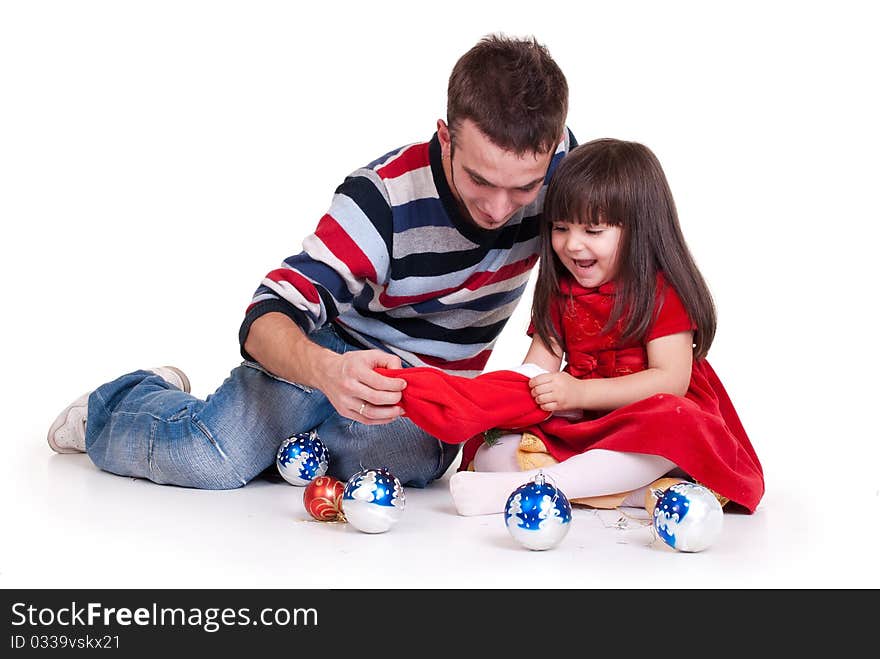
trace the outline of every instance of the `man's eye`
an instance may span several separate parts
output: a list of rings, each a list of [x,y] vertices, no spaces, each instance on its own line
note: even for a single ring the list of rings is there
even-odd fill
[[[485,180],[480,179],[472,178],[472,182],[476,185],[478,186],[485,187],[489,185]]]

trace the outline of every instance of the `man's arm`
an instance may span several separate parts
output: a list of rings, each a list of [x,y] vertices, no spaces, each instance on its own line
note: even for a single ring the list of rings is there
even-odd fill
[[[257,318],[250,327],[244,346],[245,350],[267,370],[280,378],[320,390],[342,416],[370,425],[388,423],[402,414],[403,410],[397,406],[406,383],[401,378],[387,378],[375,372],[374,367],[401,369],[401,361],[397,356],[378,350],[360,350],[339,354],[318,345],[311,341],[293,320],[280,312],[271,312]]]

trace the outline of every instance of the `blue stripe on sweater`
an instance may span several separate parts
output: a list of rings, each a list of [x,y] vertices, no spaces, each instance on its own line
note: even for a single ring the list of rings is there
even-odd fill
[[[434,226],[450,227],[454,226],[446,212],[442,202],[437,198],[422,198],[393,207],[393,227],[395,234],[412,228]]]
[[[394,156],[395,156],[405,150],[409,145],[397,148],[383,155],[369,163],[365,168],[370,169],[377,169],[383,165]]]

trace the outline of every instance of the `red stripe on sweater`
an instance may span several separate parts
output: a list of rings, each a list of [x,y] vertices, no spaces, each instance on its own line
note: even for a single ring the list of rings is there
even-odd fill
[[[345,231],[331,215],[325,214],[321,219],[316,230],[315,234],[335,256],[346,265],[355,277],[368,279],[375,282],[377,278],[374,266],[349,234]]]
[[[391,178],[395,178],[410,171],[430,165],[429,154],[429,143],[422,143],[406,148],[396,159],[376,170],[379,176],[384,179]]]
[[[456,291],[458,288],[454,287],[436,291],[432,291],[421,295],[409,296],[391,296],[386,294],[383,290],[379,295],[379,301],[384,307],[389,308],[417,303],[422,301],[435,299]]]
[[[379,296],[379,301],[384,307],[389,308],[416,303],[438,298],[464,288],[471,290],[477,290],[490,284],[505,281],[531,269],[538,257],[534,255],[526,259],[507,265],[496,271],[481,271],[473,274],[460,286],[425,293],[420,295],[410,296],[390,296],[383,291]]]
[[[266,277],[275,282],[286,282],[294,286],[307,301],[311,303],[318,303],[320,299],[319,295],[314,285],[307,279],[295,271],[284,268],[271,271]]]
[[[537,255],[533,255],[526,259],[509,264],[496,271],[474,273],[463,285],[472,290],[477,290],[490,284],[506,280],[516,276],[531,269],[537,260]]]

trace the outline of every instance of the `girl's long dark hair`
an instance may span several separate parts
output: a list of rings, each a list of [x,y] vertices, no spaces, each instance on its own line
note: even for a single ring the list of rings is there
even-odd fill
[[[716,312],[709,289],[693,259],[681,231],[673,198],[664,173],[655,155],[642,144],[611,139],[598,139],[576,147],[562,161],[552,176],[544,203],[540,235],[541,245],[540,262],[530,316],[536,332],[548,347],[562,342],[551,322],[549,308],[560,296],[559,278],[568,273],[551,248],[551,234],[553,222],[604,223],[622,228],[615,301],[609,321],[603,331],[609,331],[623,317],[623,340],[639,340],[644,338],[654,318],[657,273],[662,271],[666,280],[675,290],[696,327],[694,357],[699,360],[705,357],[714,338],[716,327]]]

